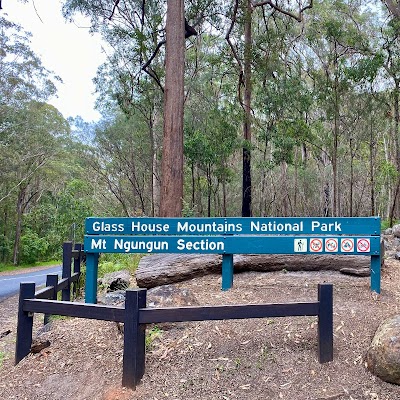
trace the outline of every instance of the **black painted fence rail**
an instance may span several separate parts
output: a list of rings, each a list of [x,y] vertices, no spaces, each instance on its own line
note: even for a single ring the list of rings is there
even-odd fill
[[[20,291],[16,352],[16,364],[29,353],[32,340],[33,313],[42,313],[118,322],[124,323],[124,344],[122,385],[134,389],[145,373],[145,332],[146,324],[168,322],[238,319],[297,316],[318,316],[318,356],[320,364],[333,360],[333,286],[329,284],[318,284],[318,302],[306,302],[275,304],[260,304],[161,308],[146,308],[147,289],[133,289],[126,292],[125,308],[120,307],[65,301],[48,300],[35,297],[35,283],[22,283]]]
[[[47,301],[43,299],[56,300],[58,292],[62,292],[62,300],[71,300],[71,294],[77,295],[78,283],[81,273],[81,263],[85,256],[83,252],[83,245],[78,243],[73,246],[72,242],[65,242],[63,245],[62,268],[62,279],[58,281],[58,274],[49,274],[46,278],[46,287],[35,292],[35,283],[21,283],[20,290],[17,332],[15,358],[16,364],[30,352],[32,341],[33,316],[31,317],[28,311],[24,311],[24,303],[26,299],[41,301]],[[44,310],[44,324],[49,323],[49,316],[54,313]]]

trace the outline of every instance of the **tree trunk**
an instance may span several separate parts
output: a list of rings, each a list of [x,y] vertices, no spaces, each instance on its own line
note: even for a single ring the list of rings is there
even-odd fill
[[[338,91],[339,89],[338,66],[338,62],[336,50],[336,42],[335,44],[335,67],[334,90],[334,135],[332,157],[333,186],[333,201],[332,205],[334,217],[338,216],[340,211],[338,205],[338,200],[339,196],[338,191],[338,165],[337,161],[338,153],[339,124],[339,95]]]
[[[353,208],[354,199],[353,201],[354,194],[354,156],[353,143],[353,139],[354,138],[350,137],[350,173],[349,194],[349,217],[353,217],[353,212],[354,214]]]
[[[17,203],[17,218],[15,232],[15,236],[13,254],[13,264],[18,266],[19,260],[20,242],[21,238],[22,228],[22,218],[24,206],[24,201],[26,189],[26,187],[21,187],[18,194]]]
[[[370,192],[371,212],[371,216],[374,216],[376,214],[375,199],[375,186],[374,171],[375,149],[375,144],[373,128],[373,122],[372,111],[371,109],[370,118],[370,172]]]
[[[6,250],[6,243],[8,235],[7,229],[8,225],[8,208],[7,203],[4,207],[3,220],[3,238],[2,255],[1,260],[2,262],[6,261],[6,257],[9,257]]]
[[[399,217],[395,213],[396,206],[398,199],[400,184],[400,145],[399,141],[400,115],[400,81],[395,80],[395,87],[393,95],[394,101],[394,110],[395,116],[394,114],[395,119],[394,124],[394,138],[396,157],[396,166],[398,175],[397,182],[389,217],[390,222],[390,226],[392,226],[396,217]]]
[[[158,170],[159,170],[157,152],[157,143],[155,135],[155,123],[157,112],[153,106],[151,115],[149,119],[149,131],[151,146],[151,214],[154,218],[154,216],[158,215],[159,209],[160,188],[159,181],[157,174]]]
[[[289,214],[289,204],[288,200],[289,196],[287,172],[287,164],[284,160],[280,165],[280,169],[281,191],[281,215],[286,218]]]
[[[207,217],[211,217],[211,205],[212,187],[212,182],[211,171],[210,167],[207,167],[206,170],[207,188]]]
[[[195,196],[196,192],[195,187],[196,187],[195,174],[195,166],[193,162],[191,164],[191,183],[192,189],[191,204],[191,208],[194,209],[195,205]]]
[[[181,216],[183,204],[183,124],[184,102],[184,74],[185,52],[185,43],[184,0],[167,0],[166,43],[166,70],[164,100],[164,128],[162,162],[162,174],[160,208],[160,216],[167,217],[177,217]]]
[[[226,181],[224,178],[222,181],[222,192],[223,196],[222,203],[222,216],[225,217],[227,216],[227,194],[226,185]]]
[[[243,149],[243,170],[242,193],[242,217],[252,217],[252,193],[251,170],[251,97],[252,93],[251,80],[251,60],[252,56],[251,52],[252,48],[252,5],[250,0],[247,0],[245,15],[245,34],[244,55],[244,99],[244,117],[243,134],[245,143]]]

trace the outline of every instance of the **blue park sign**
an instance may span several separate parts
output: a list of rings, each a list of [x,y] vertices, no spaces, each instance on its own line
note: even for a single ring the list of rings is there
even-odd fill
[[[97,258],[99,253],[190,253],[219,254],[223,255],[222,288],[227,289],[231,287],[233,282],[233,254],[333,254],[371,256],[371,289],[380,293],[380,219],[376,217],[336,218],[315,218],[311,217],[297,218],[154,218],[147,217],[139,218],[86,218],[84,247],[87,257],[87,268],[90,276],[91,262],[94,270],[90,279],[97,280]],[[95,302],[92,293],[90,302]]]
[[[92,218],[86,218],[85,229],[87,235],[206,235],[314,235],[325,235],[329,234],[340,235],[380,235],[380,219],[376,217],[330,218],[314,218],[310,217],[300,218],[286,218],[282,217],[276,218],[151,218],[147,217],[139,218]]]

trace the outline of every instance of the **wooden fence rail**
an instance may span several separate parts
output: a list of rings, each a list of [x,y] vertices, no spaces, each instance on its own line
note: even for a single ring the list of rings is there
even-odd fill
[[[24,300],[27,299],[45,301],[44,299],[56,300],[58,292],[62,291],[62,300],[71,300],[71,285],[73,284],[73,292],[76,297],[78,286],[78,282],[81,272],[81,263],[84,257],[82,244],[76,244],[73,246],[72,242],[64,242],[63,246],[62,271],[62,279],[58,281],[58,274],[49,274],[46,278],[46,287],[35,292],[35,283],[22,283],[20,289],[16,346],[15,359],[16,364],[29,353],[32,341],[32,333],[33,319],[23,310]],[[55,313],[44,311],[44,324],[49,323],[49,316]],[[72,260],[74,266],[72,271]]]
[[[133,289],[126,292],[125,308],[120,307],[65,301],[48,300],[35,297],[35,283],[22,283],[20,293],[18,319],[18,328],[16,350],[16,364],[29,353],[32,340],[33,314],[38,313],[53,314],[92,319],[120,322],[124,323],[124,344],[122,385],[134,389],[143,376],[145,369],[145,332],[146,324],[166,322],[173,322],[238,319],[296,316],[318,316],[318,356],[320,364],[333,360],[333,286],[329,284],[318,284],[318,302],[285,303],[281,304],[260,304],[161,308],[146,308],[147,289]]]

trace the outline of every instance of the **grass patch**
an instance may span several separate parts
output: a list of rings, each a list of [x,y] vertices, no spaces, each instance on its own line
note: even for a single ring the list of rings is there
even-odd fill
[[[4,352],[0,351],[0,369],[3,365],[3,363],[6,358],[6,356]]]
[[[142,257],[142,254],[127,254],[110,253],[106,254],[102,254],[99,260],[98,275],[100,278],[106,274],[122,270],[128,270],[132,274],[134,274],[138,266],[139,262]]]
[[[155,326],[146,332],[145,343],[145,347],[147,351],[150,351],[152,349],[153,345],[155,339],[161,335],[162,331],[158,326]]]
[[[69,316],[66,316],[54,314],[55,315],[49,315],[49,322],[57,321],[61,321],[73,318]]]
[[[10,264],[0,263],[0,272],[9,272],[18,271],[22,272],[27,269],[29,268],[36,267],[49,266],[49,267],[62,264],[60,260],[52,260],[43,262],[38,262],[31,264],[27,264],[15,266],[16,265]]]
[[[102,278],[105,274],[114,272],[122,270],[127,270],[133,276],[138,266],[140,260],[143,256],[143,254],[138,254],[134,253],[128,254],[108,253],[104,253],[100,255],[98,266],[98,278]],[[81,269],[81,275],[79,281],[78,287],[82,288],[86,279],[86,267],[84,264]]]
[[[381,220],[381,230],[383,230],[383,231],[391,227],[390,225],[390,221],[388,220]],[[400,221],[399,220],[395,220],[394,219],[392,227],[393,226],[399,224]]]

